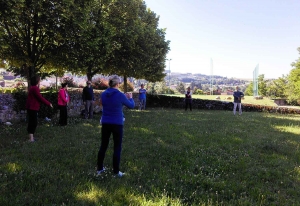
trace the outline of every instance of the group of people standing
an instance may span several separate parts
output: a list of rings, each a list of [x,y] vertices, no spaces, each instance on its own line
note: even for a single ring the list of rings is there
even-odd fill
[[[98,152],[97,165],[97,173],[98,175],[104,172],[105,170],[103,163],[111,134],[112,134],[114,143],[113,162],[113,172],[116,177],[121,177],[126,173],[120,172],[120,163],[122,146],[124,118],[123,111],[123,106],[133,109],[135,105],[134,101],[132,97],[132,93],[121,93],[118,88],[121,83],[120,78],[115,75],[109,78],[109,88],[104,91],[101,95],[100,101],[103,107],[101,121],[102,126],[101,129],[101,145]],[[41,95],[39,87],[40,83],[40,77],[36,76],[31,78],[31,85],[28,93],[28,97],[26,102],[26,106],[28,117],[28,124],[27,131],[29,135],[29,142],[35,142],[34,134],[37,126],[38,112],[40,108],[40,104],[42,103],[53,108],[52,104]],[[67,106],[70,100],[67,90],[68,84],[63,82],[58,93],[58,106],[60,113],[59,125],[63,126],[67,125]],[[93,119],[93,110],[94,96],[93,89],[90,81],[87,81],[87,85],[83,90],[82,97],[85,108],[85,119]],[[146,91],[143,84],[139,90],[139,94],[140,108],[141,110],[145,109],[146,101]]]
[[[123,110],[123,106],[132,109],[135,107],[135,103],[132,97],[132,93],[123,93],[119,91],[119,87],[122,82],[118,76],[114,75],[109,78],[109,88],[104,91],[101,95],[100,101],[103,107],[101,121],[102,126],[101,129],[101,144],[98,152],[97,163],[97,175],[102,174],[106,169],[103,164],[106,152],[109,144],[110,137],[112,134],[114,143],[113,162],[113,172],[115,176],[122,177],[125,173],[120,171],[120,163],[122,147],[124,119]],[[41,95],[39,89],[40,77],[36,76],[30,79],[31,86],[29,90],[26,106],[28,117],[28,125],[27,129],[29,136],[29,142],[35,142],[34,134],[37,126],[37,117],[41,102],[42,103],[53,108],[52,104]],[[67,125],[67,106],[70,99],[67,90],[67,83],[62,83],[61,88],[58,93],[58,107],[60,111],[59,125],[63,126]],[[83,90],[82,97],[85,108],[85,119],[93,119],[93,110],[94,96],[93,89],[90,81],[87,81],[87,85]],[[243,93],[239,91],[239,87],[236,87],[236,91],[233,93],[234,99],[234,108],[233,113],[236,114],[236,108],[239,107],[239,113],[241,116],[241,100],[244,95]],[[146,90],[143,84],[139,90],[139,100],[140,104],[139,109],[141,110],[145,109],[146,101]],[[185,111],[188,107],[192,112],[192,92],[189,86],[185,94]]]
[[[242,114],[241,101],[244,96],[243,92],[241,92],[239,87],[237,85],[236,89],[237,90],[233,92],[234,102],[233,114],[235,115],[236,113],[236,109],[238,106],[239,110],[239,115],[241,115]],[[186,92],[185,93],[185,111],[187,111],[188,106],[191,112],[192,110],[192,92],[190,88],[191,87],[188,87]]]

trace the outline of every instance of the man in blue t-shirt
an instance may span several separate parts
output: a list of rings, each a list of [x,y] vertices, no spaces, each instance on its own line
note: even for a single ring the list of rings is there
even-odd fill
[[[140,108],[139,108],[140,110],[144,109],[145,111],[146,99],[146,94],[147,92],[145,88],[144,90],[144,84],[141,84],[141,88],[139,90],[139,94]]]
[[[241,100],[244,96],[243,92],[239,91],[240,89],[237,85],[236,90],[233,94],[234,98],[234,107],[233,112],[234,116],[236,113],[236,109],[238,105],[239,111],[239,115],[243,114],[242,113],[241,102]]]

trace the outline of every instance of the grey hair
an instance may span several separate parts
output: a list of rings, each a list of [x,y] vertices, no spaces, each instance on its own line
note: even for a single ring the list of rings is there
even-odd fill
[[[117,75],[116,75],[114,75],[110,77],[109,80],[109,86],[111,87],[115,87],[118,83],[119,85],[120,79]]]

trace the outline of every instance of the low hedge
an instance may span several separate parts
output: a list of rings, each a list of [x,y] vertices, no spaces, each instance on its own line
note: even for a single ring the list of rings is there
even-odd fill
[[[147,94],[147,107],[151,107],[153,108],[157,107],[162,108],[184,108],[184,98],[161,95],[153,95]],[[268,106],[248,104],[242,104],[242,110],[246,112],[265,112],[287,114],[300,114],[300,109],[295,108],[279,107]],[[197,99],[193,99],[192,105],[194,109],[201,109],[224,110],[233,110],[233,103],[227,101],[209,100]],[[39,113],[39,117],[42,118],[48,117],[51,118],[56,114],[58,109],[57,104],[57,91],[53,90],[51,91],[47,91],[41,92],[46,99],[52,103],[53,109],[47,106],[42,104]],[[15,100],[13,108],[18,114],[21,110],[25,110],[27,95],[27,91],[19,91],[12,94]],[[72,90],[74,91],[69,91],[70,99],[75,99],[78,101],[81,97],[82,90]],[[98,98],[100,92],[96,91],[94,95]]]
[[[184,102],[184,98],[180,97],[176,97],[161,95],[149,95],[148,93],[147,98],[147,107],[153,107],[176,108],[184,108],[185,104]],[[300,114],[300,109],[296,108],[281,107],[271,106],[258,105],[252,104],[246,104],[242,103],[242,110],[246,112],[267,112],[271,113],[292,114]],[[224,110],[233,110],[233,102],[213,100],[193,99],[192,106],[195,109],[203,109]]]

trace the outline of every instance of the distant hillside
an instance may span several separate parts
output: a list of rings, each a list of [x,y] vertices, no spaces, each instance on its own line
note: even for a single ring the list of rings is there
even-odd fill
[[[170,80],[173,81],[180,81],[186,83],[190,83],[195,82],[203,84],[210,84],[211,80],[211,76],[209,75],[202,74],[182,73],[171,73],[170,76]],[[229,78],[217,75],[213,75],[212,82],[213,80],[213,85],[241,85],[250,83],[253,80],[248,79],[236,78]],[[169,80],[169,76],[167,76],[166,79],[167,82]]]

